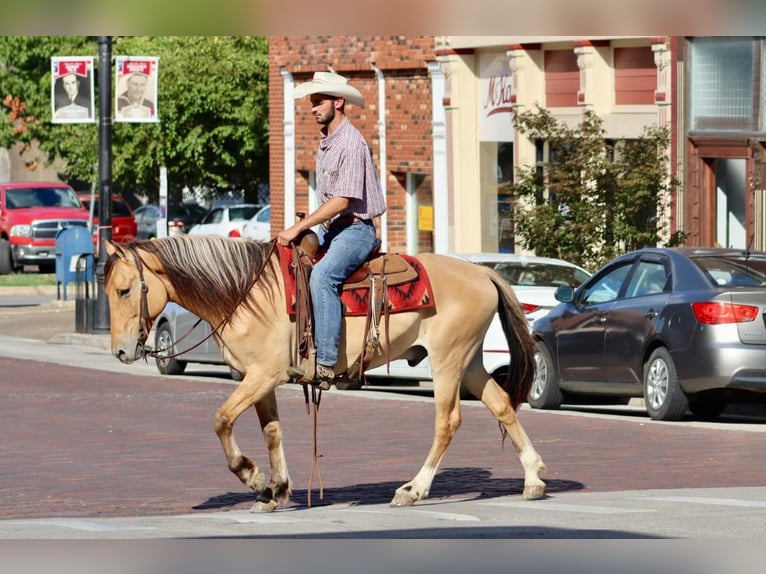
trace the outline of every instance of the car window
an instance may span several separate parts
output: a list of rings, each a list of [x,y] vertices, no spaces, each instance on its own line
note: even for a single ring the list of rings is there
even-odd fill
[[[205,216],[201,222],[201,224],[212,224],[221,223],[223,220],[223,211],[220,207],[212,210]]]
[[[120,199],[114,199],[112,206],[112,215],[120,217],[131,217],[134,216],[126,202]],[[99,200],[95,199],[93,203],[93,213],[97,218],[99,214]],[[90,209],[90,199],[82,199],[82,203],[86,209]]]
[[[738,286],[766,286],[766,258],[749,255],[744,253],[736,255],[696,257],[692,258],[695,264],[703,270],[712,284],[725,287]]]
[[[564,286],[577,287],[588,278],[588,274],[576,268],[548,263],[536,263],[504,262],[502,263],[487,263],[486,265],[495,269],[512,285],[523,286],[534,286],[557,287]]]
[[[657,294],[663,292],[670,288],[669,276],[664,266],[661,262],[649,261],[639,261],[628,285],[625,296],[629,298]]]
[[[238,206],[234,207],[229,207],[229,221],[246,221],[250,219],[257,213],[261,206]]]
[[[581,303],[587,306],[611,301],[616,299],[625,280],[632,266],[633,262],[628,262],[618,267],[612,269],[608,272],[600,276],[584,290],[579,299]]]
[[[259,212],[256,219],[259,223],[270,223],[270,207],[268,207]]]
[[[11,209],[47,207],[81,207],[82,205],[76,194],[71,190],[67,188],[39,187],[31,187],[27,188],[12,188],[6,190],[6,208]]]

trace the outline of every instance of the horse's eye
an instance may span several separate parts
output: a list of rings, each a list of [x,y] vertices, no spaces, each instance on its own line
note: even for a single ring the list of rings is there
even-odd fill
[[[126,298],[128,297],[130,292],[130,288],[126,288],[128,289],[122,289],[118,290],[118,296],[121,298]]]

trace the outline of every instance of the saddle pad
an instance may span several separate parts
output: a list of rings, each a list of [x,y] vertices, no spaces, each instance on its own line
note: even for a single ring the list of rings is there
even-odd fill
[[[426,272],[420,262],[412,256],[401,255],[417,272],[418,276],[415,280],[397,285],[388,287],[389,313],[405,312],[423,308],[434,307],[434,301],[432,288]],[[286,292],[287,312],[291,315],[295,315],[296,299],[296,287],[294,271],[292,267],[292,249],[278,244],[280,264],[284,279]],[[344,316],[367,316],[370,298],[370,289],[365,287],[350,289],[343,289],[341,297]]]

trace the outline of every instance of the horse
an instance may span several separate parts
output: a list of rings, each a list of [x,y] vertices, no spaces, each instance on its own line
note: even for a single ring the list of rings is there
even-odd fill
[[[138,240],[119,244],[105,240],[104,288],[110,315],[111,352],[123,363],[130,364],[150,353],[145,344],[153,323],[168,302],[176,302],[211,324],[227,365],[242,374],[242,380],[215,413],[215,427],[229,470],[257,495],[252,512],[270,512],[289,502],[292,486],[286,463],[275,388],[291,381],[288,375],[297,341],[294,317],[288,312],[285,285],[275,241],[262,242],[230,237],[176,235],[152,240]],[[547,468],[531,443],[516,414],[535,378],[534,346],[522,308],[505,280],[494,270],[445,255],[423,253],[414,257],[426,272],[432,286],[434,306],[389,315],[384,350],[368,357],[370,369],[395,358],[408,358],[408,350],[416,346],[426,348],[432,369],[435,416],[433,441],[424,463],[413,479],[396,489],[390,504],[394,507],[408,507],[427,497],[444,454],[461,424],[460,384],[483,402],[499,423],[503,437],[510,436],[524,471],[523,499],[531,500],[545,497],[545,484],[539,477]],[[232,431],[239,416],[252,406],[256,409],[268,452],[271,473],[267,483],[264,472],[240,449]],[[500,384],[482,367],[483,338],[497,312],[513,357],[505,380]],[[365,339],[366,316],[344,316],[337,373],[348,367],[361,354]]]

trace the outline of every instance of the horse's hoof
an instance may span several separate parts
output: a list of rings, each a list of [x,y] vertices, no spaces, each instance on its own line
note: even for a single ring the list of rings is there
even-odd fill
[[[279,503],[275,500],[268,501],[256,501],[251,508],[250,511],[254,513],[262,513],[273,512],[277,507]]]
[[[417,499],[408,492],[397,492],[390,504],[391,507],[409,507],[414,505]]]
[[[524,487],[523,495],[524,500],[534,500],[542,498],[545,496],[545,484],[541,485],[532,485]]]

